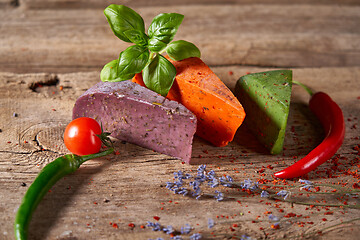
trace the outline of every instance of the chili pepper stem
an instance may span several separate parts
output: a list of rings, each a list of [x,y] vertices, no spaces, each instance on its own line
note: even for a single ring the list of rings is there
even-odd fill
[[[296,81],[293,80],[293,83],[300,86],[304,89],[312,96],[313,95],[313,91],[306,85],[300,82]]]
[[[82,160],[80,161],[80,165],[81,164],[89,160],[96,158],[102,157],[110,154],[114,152],[114,148],[109,148],[101,152],[93,154],[81,156]]]

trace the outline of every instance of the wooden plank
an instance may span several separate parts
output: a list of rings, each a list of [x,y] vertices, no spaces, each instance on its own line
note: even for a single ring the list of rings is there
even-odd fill
[[[303,234],[310,238],[337,239],[340,235],[347,239],[356,239],[359,233],[358,222],[336,225],[358,218],[358,209],[313,207],[276,201],[233,189],[219,188],[227,196],[232,195],[236,198],[220,202],[204,196],[198,200],[180,195],[175,195],[165,188],[166,182],[174,180],[173,172],[181,170],[187,173],[196,174],[197,165],[186,165],[177,160],[134,145],[114,142],[119,154],[85,163],[77,172],[59,181],[46,196],[39,206],[30,225],[30,239],[145,239],[169,236],[164,233],[152,231],[149,227],[142,228],[148,221],[155,222],[154,216],[160,217],[159,223],[165,227],[172,225],[177,231],[188,222],[193,228],[191,233],[201,232],[204,237],[224,239],[246,235],[258,239],[283,237],[292,239]],[[63,74],[26,74],[0,73],[0,209],[1,239],[12,239],[15,211],[28,187],[44,165],[67,152],[62,141],[62,133],[66,125],[71,119],[71,109],[77,97],[88,88],[98,81],[98,72]],[[244,127],[240,128],[234,141],[227,147],[215,148],[198,138],[194,139],[193,156],[198,162],[207,164],[207,169],[215,171],[218,176],[231,175],[236,181],[264,179],[272,180],[272,174],[297,160],[294,156],[303,157],[323,138],[319,123],[313,118],[306,105],[309,97],[300,87],[294,87],[284,153],[277,156],[269,156]],[[309,85],[312,89],[326,91],[343,109],[346,122],[346,139],[336,158],[321,166],[318,173],[309,174],[309,179],[318,183],[339,183],[350,189],[358,180],[351,172],[356,172],[359,161],[357,148],[360,132],[357,121],[360,117],[359,90],[360,67],[339,68],[298,68],[293,70],[295,79]],[[237,79],[246,73],[268,70],[264,68],[234,66],[214,67],[214,71],[232,90]],[[358,204],[358,200],[341,195],[310,195],[315,198],[302,197],[294,194],[290,199],[331,204],[346,201],[350,204]],[[268,217],[270,212],[280,218],[280,229],[274,229]],[[210,217],[217,223],[214,228],[208,229],[207,222]],[[204,193],[213,194],[214,189],[203,187]],[[337,169],[331,170],[336,159]],[[334,178],[329,178],[329,172],[333,174]],[[285,217],[294,213],[296,217]],[[43,87],[34,88],[36,84]],[[136,227],[129,227],[131,223]]]
[[[162,12],[178,12],[184,14],[185,18],[175,39],[184,39],[194,43],[201,49],[203,61],[212,66],[225,65],[242,65],[287,67],[358,66],[360,62],[360,30],[358,26],[360,6],[298,5],[272,5],[251,4],[247,5],[228,5],[149,7],[140,7],[136,9],[144,18],[148,25],[154,16]],[[25,10],[20,8],[13,10],[0,10],[0,27],[3,34],[7,38],[0,38],[0,71],[23,72],[70,72],[95,70],[100,71],[103,65],[117,57],[120,51],[124,50],[129,45],[116,38],[111,31],[101,10]]]
[[[138,0],[136,1],[126,0],[121,2],[121,4],[131,7],[141,7],[164,6],[194,5],[210,5],[208,4],[219,5],[229,4],[233,5],[254,4],[279,4],[283,5],[290,4],[308,4],[335,5],[339,4],[344,5],[360,5],[359,1],[355,0],[294,0],[290,2],[286,0],[218,0],[199,0],[195,1],[189,0],[174,1],[160,0],[154,0],[150,1],[146,0]],[[102,9],[115,2],[108,0],[105,1],[93,0],[28,0],[24,0],[20,3],[27,8],[34,9],[66,9],[75,9],[98,8]]]
[[[0,9],[5,9],[18,7],[19,5],[19,1],[17,0],[0,0]]]

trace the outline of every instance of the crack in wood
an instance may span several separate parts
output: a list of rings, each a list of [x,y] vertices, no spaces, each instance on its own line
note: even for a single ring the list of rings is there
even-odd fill
[[[11,0],[10,5],[14,7],[19,7],[20,5],[20,0]]]
[[[33,153],[34,152],[20,152],[12,151],[4,150],[0,150],[0,153],[8,153],[12,154],[25,155],[29,155]]]
[[[37,89],[44,86],[55,86],[59,83],[59,79],[57,75],[50,75],[49,78],[43,81],[32,82],[29,86],[29,90],[30,88],[33,92],[37,92]]]
[[[34,140],[33,140],[36,144],[36,146],[38,146],[40,150],[45,150],[43,146],[41,145],[39,139],[38,141],[38,136],[39,132],[34,136]]]
[[[44,151],[53,153],[58,154],[62,154],[59,152],[55,151],[51,149],[49,149],[43,146],[38,139],[38,134],[42,131],[40,131],[34,136],[34,140],[33,140],[36,144],[37,147],[38,145],[38,150],[31,151],[33,152],[31,153],[43,152],[44,152]]]

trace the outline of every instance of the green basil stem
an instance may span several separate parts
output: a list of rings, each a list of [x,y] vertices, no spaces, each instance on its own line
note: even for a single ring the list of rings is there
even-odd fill
[[[109,148],[104,151],[94,154],[87,155],[83,156],[79,156],[72,154],[65,155],[56,159],[52,162],[46,165],[40,172],[34,181],[28,189],[22,200],[22,202],[18,209],[14,224],[15,236],[17,240],[22,240],[27,239],[28,228],[33,213],[42,199],[45,195],[56,182],[65,176],[76,171],[80,166],[83,163],[88,160],[108,155],[114,152],[114,148]]]
[[[148,64],[154,59],[157,53],[150,51],[149,57]]]

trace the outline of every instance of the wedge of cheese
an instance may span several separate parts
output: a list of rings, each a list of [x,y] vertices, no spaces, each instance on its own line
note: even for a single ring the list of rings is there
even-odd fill
[[[177,72],[174,83],[167,96],[168,99],[174,100],[182,104],[197,116],[197,127],[196,134],[216,146],[225,146],[232,141],[237,130],[242,123],[245,117],[245,112],[242,106],[235,96],[227,87],[201,59],[193,57],[179,61],[174,61],[169,59],[175,67]],[[133,81],[145,87],[141,74],[136,74]]]
[[[100,82],[89,89],[78,98],[73,109],[73,119],[81,117],[89,117],[93,118],[102,124],[104,131],[110,132],[113,137],[171,156],[181,159],[189,164],[191,159],[193,137],[195,133],[197,120],[195,115],[178,102],[169,100],[144,87],[130,81],[124,81],[122,82]]]
[[[237,81],[235,89],[235,94],[243,105],[247,114],[245,121],[246,125],[263,145],[268,148],[271,154],[277,154],[281,152],[283,148],[286,127],[289,113],[292,84],[292,70],[276,70],[272,71],[254,73],[243,76]]]

